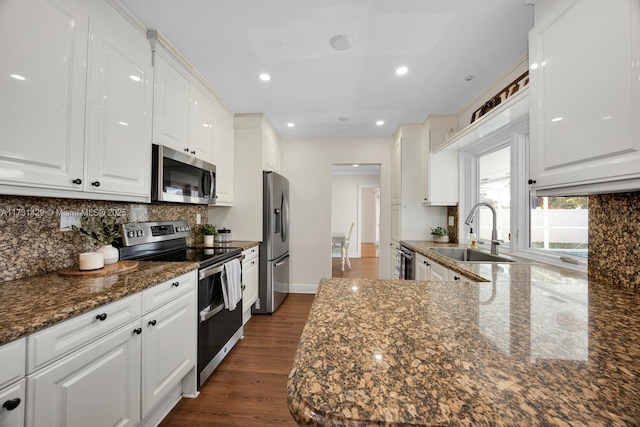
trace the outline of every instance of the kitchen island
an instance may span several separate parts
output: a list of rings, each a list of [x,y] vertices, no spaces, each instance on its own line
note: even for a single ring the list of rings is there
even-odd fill
[[[299,345],[288,381],[289,409],[299,425],[330,426],[471,425],[640,425],[640,293],[634,289],[589,280],[587,276],[533,263],[524,264],[479,264],[475,271],[488,282],[470,283],[336,279],[322,280]]]

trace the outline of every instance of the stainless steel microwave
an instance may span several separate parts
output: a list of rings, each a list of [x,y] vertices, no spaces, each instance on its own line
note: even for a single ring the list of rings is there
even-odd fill
[[[153,202],[171,202],[214,205],[216,197],[216,166],[210,163],[201,160],[191,155],[160,145],[152,144],[152,187],[151,194]]]

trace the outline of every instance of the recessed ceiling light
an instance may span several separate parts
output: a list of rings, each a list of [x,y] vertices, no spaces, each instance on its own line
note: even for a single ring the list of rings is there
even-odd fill
[[[10,77],[14,78],[14,79],[23,81],[27,79],[23,76],[16,74],[10,74]]]
[[[347,50],[351,46],[351,42],[352,38],[346,35],[334,35],[330,40],[330,45],[336,50],[340,51]]]
[[[359,167],[359,164],[354,164],[351,166],[355,167]]]
[[[295,127],[295,124],[293,122],[289,122],[288,121],[287,126],[291,128]]]
[[[475,77],[472,75],[468,75],[463,79],[468,82],[469,81],[470,81]]]
[[[384,125],[385,122],[382,120],[378,120],[376,123],[377,126],[381,126]]]
[[[340,116],[342,117],[338,117],[338,120],[342,122],[345,122],[349,120],[349,118],[348,117]]]
[[[269,74],[265,73],[261,73],[259,76],[259,78],[263,81],[268,81],[272,78],[271,77]]]
[[[142,79],[138,76],[134,75],[130,75],[129,78],[134,81],[136,82],[140,82],[141,80]]]
[[[408,70],[409,69],[405,66],[401,66],[396,69],[396,73],[398,76],[402,76],[406,74],[407,74]]]

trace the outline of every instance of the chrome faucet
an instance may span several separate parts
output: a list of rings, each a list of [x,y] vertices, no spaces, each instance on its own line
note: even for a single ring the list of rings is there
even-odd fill
[[[491,240],[491,254],[498,255],[498,250],[497,246],[501,243],[500,242],[497,237],[497,215],[495,210],[493,206],[488,203],[484,202],[480,202],[475,205],[471,210],[465,221],[465,225],[470,225],[478,208],[482,206],[486,206],[491,210],[493,218],[493,226]]]

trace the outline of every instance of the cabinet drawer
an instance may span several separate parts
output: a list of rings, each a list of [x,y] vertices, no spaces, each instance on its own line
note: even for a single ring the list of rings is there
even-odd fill
[[[25,376],[26,344],[26,338],[22,338],[20,339],[0,346],[0,359],[3,363],[0,363],[0,389],[16,381]],[[3,425],[0,421],[0,425]]]
[[[157,285],[142,292],[142,307],[144,314],[164,304],[173,300],[179,296],[195,288],[196,280],[196,271],[193,271]]]
[[[255,246],[250,248],[243,251],[242,254],[245,258],[244,257],[243,263],[251,260],[258,257],[259,255],[259,246]]]
[[[73,318],[31,335],[28,338],[27,370],[29,374],[43,367],[53,361],[121,326],[141,316],[141,298],[139,293],[98,308],[82,315]]]
[[[23,379],[12,385],[0,390],[0,426],[5,427],[20,427],[24,426],[25,414],[25,379]],[[13,408],[10,410],[7,408],[9,407]],[[3,406],[7,403],[7,407]]]

